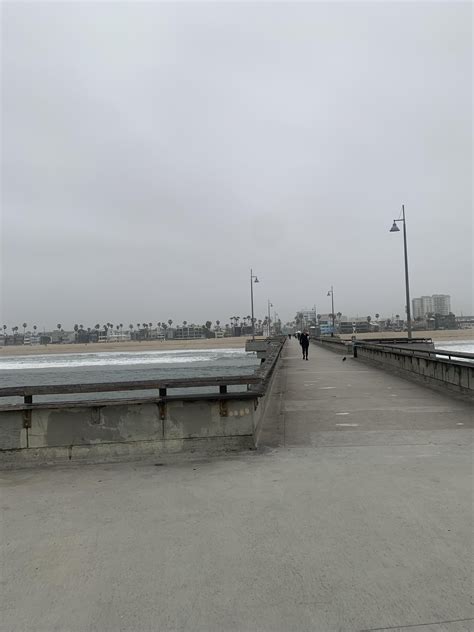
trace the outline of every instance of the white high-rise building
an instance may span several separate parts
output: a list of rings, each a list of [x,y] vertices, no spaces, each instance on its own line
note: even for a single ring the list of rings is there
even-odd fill
[[[432,297],[430,296],[423,296],[421,297],[422,305],[423,317],[430,313],[433,313],[433,304]]]
[[[420,318],[420,319],[424,318],[424,315],[422,305],[422,299],[420,298],[414,298],[412,301],[412,315],[414,319],[416,319]]]
[[[448,315],[451,310],[450,299],[450,295],[437,294],[432,296],[433,306],[433,312],[437,314],[444,315]]]
[[[413,318],[425,318],[429,314],[433,314],[448,315],[450,312],[450,295],[433,295],[431,296],[424,296],[412,299],[412,304]]]

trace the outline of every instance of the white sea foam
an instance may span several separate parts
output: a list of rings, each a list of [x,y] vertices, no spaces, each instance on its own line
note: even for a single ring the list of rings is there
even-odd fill
[[[183,364],[187,363],[221,361],[243,358],[248,355],[244,349],[208,349],[204,350],[149,351],[139,352],[111,352],[43,355],[27,356],[15,356],[0,358],[0,370],[45,369],[85,367],[105,367],[141,365]]]

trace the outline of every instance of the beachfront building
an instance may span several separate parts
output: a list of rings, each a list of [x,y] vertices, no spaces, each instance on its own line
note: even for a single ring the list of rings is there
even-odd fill
[[[450,296],[442,294],[435,294],[431,296],[424,296],[412,299],[412,310],[414,319],[425,319],[428,314],[438,314],[444,316],[449,315],[451,311]]]
[[[177,326],[174,331],[174,339],[179,340],[199,339],[206,338],[205,328],[201,326],[192,324],[190,325],[186,325],[182,324],[184,325]]]
[[[417,298],[412,299],[412,310],[414,319],[421,319],[425,318],[427,314],[434,313],[434,309],[433,300],[431,296],[424,296]]]
[[[442,294],[436,294],[432,296],[433,308],[433,312],[442,316],[448,316],[451,311],[450,296]]]

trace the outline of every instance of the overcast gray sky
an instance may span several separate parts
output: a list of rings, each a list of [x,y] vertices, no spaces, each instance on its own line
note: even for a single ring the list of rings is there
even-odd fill
[[[255,4],[177,3],[4,3],[2,25],[2,301],[0,319],[10,325],[26,322],[43,326],[168,320],[198,322],[249,314],[249,269],[252,265],[262,282],[255,287],[256,313],[263,318],[268,297],[285,321],[299,308],[316,304],[317,312],[330,312],[329,286],[334,285],[335,309],[349,315],[404,313],[403,234],[389,234],[392,220],[406,203],[412,295],[450,293],[454,312],[472,313],[472,7],[451,1],[444,3]]]

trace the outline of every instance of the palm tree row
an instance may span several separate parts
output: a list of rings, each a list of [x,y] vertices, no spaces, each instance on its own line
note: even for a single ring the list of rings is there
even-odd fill
[[[124,333],[124,323],[115,324],[111,322],[97,323],[92,327],[77,323],[73,325],[75,340],[80,342],[93,340],[97,341],[101,338],[108,338],[112,336],[121,339],[125,337],[147,338],[152,337],[152,331],[160,332],[166,337],[167,330],[172,328],[174,322],[171,318],[166,321],[134,323],[128,324],[128,333]],[[201,327],[207,331],[223,331],[229,335],[237,328],[244,330],[252,327],[251,315],[241,317],[236,315],[229,318],[230,322],[221,327],[221,321],[218,319],[213,322],[208,319],[203,325],[189,324],[186,319],[179,325],[175,324],[175,328],[190,328]],[[39,334],[37,325],[32,325],[33,332],[27,331],[29,325],[25,321],[22,325],[23,331],[23,341],[30,333],[35,339]],[[254,319],[256,330],[262,330],[267,324],[267,317],[263,319]],[[65,333],[62,323],[56,323],[58,340],[62,341]],[[14,342],[18,336],[19,326],[15,325],[11,327]],[[3,324],[3,335],[6,340],[8,326]]]

